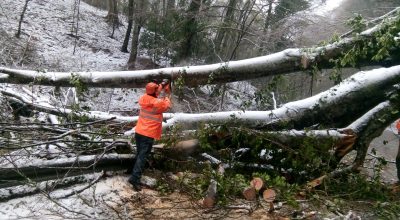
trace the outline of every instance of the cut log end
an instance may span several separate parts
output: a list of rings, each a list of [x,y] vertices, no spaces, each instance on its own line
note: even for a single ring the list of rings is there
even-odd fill
[[[255,179],[254,177],[252,181],[251,179],[250,185],[255,188],[256,191],[260,191],[264,186],[264,183],[262,179],[258,177],[255,177]]]
[[[255,200],[257,195],[256,190],[254,187],[250,186],[251,187],[246,187],[243,191],[243,196],[244,196],[246,200],[251,201]]]
[[[203,199],[202,202],[202,206],[205,208],[213,208],[215,203],[215,198],[211,197],[207,197]]]
[[[263,198],[266,202],[270,203],[274,201],[276,197],[276,193],[275,190],[271,189],[268,189],[264,191],[263,194]]]

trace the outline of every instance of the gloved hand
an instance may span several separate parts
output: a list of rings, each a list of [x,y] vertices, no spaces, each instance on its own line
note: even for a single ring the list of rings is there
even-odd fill
[[[170,84],[167,84],[164,88],[164,89],[166,93],[167,94],[169,94],[167,95],[171,94]]]
[[[171,88],[170,90],[171,86],[170,88],[170,83],[168,79],[163,79],[163,81],[161,83],[162,86],[165,92],[165,93],[169,95],[171,92]]]

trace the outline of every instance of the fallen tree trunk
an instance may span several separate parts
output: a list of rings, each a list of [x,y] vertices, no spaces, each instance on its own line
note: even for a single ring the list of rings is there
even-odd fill
[[[351,169],[355,170],[359,168],[364,162],[369,146],[373,139],[381,135],[385,128],[386,128],[400,117],[400,102],[399,91],[396,91],[396,93],[392,95],[390,101],[383,102],[372,109],[362,117],[357,120],[346,128],[348,130],[350,129],[354,132],[358,134],[358,137],[353,148],[357,151],[357,155]]]
[[[37,102],[33,100],[19,91],[15,89],[11,88],[0,88],[0,93],[6,96],[14,98],[15,100],[25,104],[25,106],[41,112],[52,114],[64,117],[72,115],[79,117],[86,117],[91,120],[110,120],[118,122],[135,122],[138,120],[138,116],[122,116],[99,111],[79,111],[70,109],[63,107],[53,106],[46,102]],[[169,118],[174,115],[170,113],[164,113],[164,118]]]
[[[255,78],[275,75],[304,70],[311,69],[315,66],[332,68],[331,59],[337,58],[348,51],[359,42],[364,41],[368,41],[373,38],[375,33],[379,32],[385,25],[382,23],[361,33],[357,36],[343,39],[338,42],[322,47],[289,49],[270,55],[238,61],[233,61],[208,65],[166,68],[149,70],[110,72],[79,72],[75,73],[59,72],[42,72],[11,69],[0,67],[0,73],[4,73],[0,78],[0,82],[27,84],[33,82],[37,85],[64,86],[74,86],[74,82],[79,81],[90,87],[142,88],[148,82],[153,79],[159,79],[168,78],[174,81],[178,79],[183,80],[187,86],[192,86],[203,85],[213,83],[222,83],[246,80]],[[391,18],[387,22],[395,22],[395,19]],[[372,60],[367,60],[369,66]],[[400,8],[396,8],[398,12]]]
[[[81,175],[54,180],[52,180],[36,183],[31,183],[27,185],[14,187],[2,188],[0,190],[0,202],[2,202],[17,198],[19,198],[39,193],[43,192],[48,193],[54,190],[67,187],[76,184],[84,183],[88,183],[92,181],[100,178],[104,173],[96,173],[92,174]]]
[[[79,111],[73,110],[63,107],[59,107],[51,105],[46,102],[37,102],[33,100],[29,97],[23,94],[23,93],[12,88],[1,88],[0,92],[4,95],[15,98],[16,100],[21,102],[27,106],[38,111],[56,115],[64,117],[70,115],[74,115],[80,117],[87,117],[93,120],[99,120],[97,119],[106,120],[112,120],[120,122],[133,122],[137,121],[138,117],[130,117],[120,116],[98,111]]]
[[[344,127],[349,124],[369,110],[386,99],[386,93],[394,89],[392,86],[400,82],[400,66],[395,66],[388,68],[383,68],[367,71],[362,71],[355,74],[336,86],[326,91],[305,99],[288,103],[277,109],[266,111],[235,111],[191,114],[181,113],[167,113],[163,116],[170,119],[162,125],[165,128],[180,124],[184,127],[191,128],[203,123],[236,123],[252,127],[277,127],[293,128],[301,130],[308,126],[319,124],[328,127]],[[125,117],[99,112],[74,112],[71,110],[49,106],[44,106],[30,101],[12,90],[2,89],[1,92],[6,95],[14,97],[23,102],[34,107],[40,111],[44,111],[53,114],[62,115],[71,113],[97,119],[106,119],[115,118],[116,121],[136,121],[138,117]]]
[[[59,178],[61,176],[72,176],[81,175],[89,172],[105,170],[106,171],[121,170],[125,169],[132,164],[134,155],[130,154],[105,154],[103,155],[96,155],[80,156],[72,158],[68,158],[49,160],[46,161],[40,160],[25,159],[20,161],[10,156],[2,156],[0,171],[2,177],[0,181],[0,188],[1,188],[24,184],[28,183],[33,180],[36,181],[42,181]]]
[[[292,168],[292,175],[303,175],[300,173],[308,174],[312,176],[317,175],[321,170],[325,172],[332,172],[332,175],[357,170],[363,163],[369,146],[372,140],[380,135],[384,129],[400,117],[400,101],[398,87],[392,94],[387,96],[390,101],[385,101],[369,111],[351,124],[343,128],[334,130],[298,131],[293,130],[287,131],[265,132],[256,131],[248,129],[237,129],[230,127],[219,129],[210,128],[209,135],[210,144],[215,147],[215,150],[226,148],[240,148],[251,147],[253,151],[248,151],[248,162],[257,161],[261,164],[267,164],[272,166],[274,170],[285,173]],[[353,164],[346,168],[341,170],[334,170],[342,158],[352,150],[356,150],[357,154]],[[296,164],[304,164],[304,166],[292,167],[293,160],[297,160]],[[261,150],[265,150],[265,154],[261,154]],[[317,165],[317,171],[314,165]]]
[[[68,158],[48,160],[21,157],[18,153],[15,155],[2,155],[0,158],[0,172],[2,177],[0,180],[0,188],[10,186],[23,184],[31,180],[40,181],[50,179],[64,175],[79,175],[97,170],[111,171],[114,170],[128,170],[133,164],[134,154],[115,154],[110,153],[106,154],[107,148],[110,149],[116,145],[114,143],[119,144],[119,151],[127,152],[131,151],[129,144],[121,141],[104,140],[104,143],[110,143],[104,150],[103,154],[97,155],[86,155]],[[173,158],[187,157],[197,151],[199,143],[197,140],[179,141],[172,146],[167,147],[163,144],[153,146],[155,152],[161,153]]]
[[[356,150],[357,154],[352,164],[343,168],[335,170],[317,179],[318,185],[326,178],[335,178],[338,176],[348,173],[358,171],[363,164],[368,151],[369,146],[373,139],[381,135],[385,128],[386,128],[400,117],[400,100],[398,88],[400,88],[397,84],[397,91],[390,96],[390,100],[381,103],[344,129],[344,131],[350,131],[350,133],[357,133],[357,138],[351,148],[346,149],[342,152],[336,151],[337,160],[339,160],[345,155],[352,150]],[[400,179],[399,165],[400,163],[396,157],[396,163],[398,178]],[[400,154],[400,146],[398,154]]]
[[[369,71],[362,71],[355,74],[336,86],[326,91],[305,99],[288,103],[277,109],[268,111],[237,111],[191,114],[177,113],[162,126],[166,127],[170,127],[177,124],[187,127],[203,123],[235,123],[255,127],[274,127],[279,126],[288,129],[293,128],[301,130],[308,126],[316,124],[328,127],[344,127],[387,98],[386,93],[393,90],[393,85],[400,83],[400,66],[395,66],[390,68],[382,68]]]

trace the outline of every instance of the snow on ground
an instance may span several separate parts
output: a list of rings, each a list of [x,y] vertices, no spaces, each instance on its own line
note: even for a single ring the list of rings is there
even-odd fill
[[[78,40],[70,35],[73,28],[74,20],[74,1],[70,0],[42,0],[29,2],[24,21],[22,24],[22,32],[21,39],[17,44],[28,45],[34,48],[32,62],[23,67],[29,69],[36,69],[54,71],[113,71],[124,70],[129,56],[129,53],[122,53],[120,49],[125,32],[126,26],[124,25],[116,29],[114,35],[114,39],[110,37],[113,28],[105,22],[106,11],[97,9],[85,3],[81,2],[80,9],[78,36]],[[132,110],[135,106],[134,102],[143,91],[130,89],[96,89],[91,91],[90,95],[87,99],[85,105],[100,111],[117,110]],[[4,0],[0,2],[0,29],[6,32],[8,36],[14,36],[17,30],[20,13],[24,4],[25,0]],[[125,24],[123,16],[121,16],[122,23]]]
[[[34,62],[24,68],[54,71],[113,71],[126,70],[126,65],[129,55],[120,51],[126,28],[126,22],[124,16],[120,16],[123,25],[115,30],[114,38],[110,37],[112,31],[112,27],[106,23],[104,18],[108,12],[95,8],[81,1],[78,33],[79,39],[72,37],[74,24],[76,25],[76,18],[74,18],[74,1],[70,0],[43,0],[29,2],[24,21],[22,25],[22,38],[20,44],[30,44],[34,49]],[[106,111],[124,111],[131,110],[139,107],[135,101],[143,93],[143,89],[98,89],[90,90],[90,94],[84,101],[84,105],[89,107],[93,110]],[[5,0],[0,3],[0,29],[4,29],[9,36],[13,36],[17,30],[20,13],[9,13],[13,11],[19,12],[22,11],[24,0]],[[238,108],[241,103],[235,104],[237,99],[232,99],[228,94],[227,103],[227,108]],[[145,51],[141,51],[142,56],[146,57]],[[242,93],[247,91],[237,91]],[[181,103],[175,103],[177,106]]]
[[[43,0],[29,2],[22,27],[22,41],[28,42],[34,44],[36,51],[35,63],[40,67],[54,71],[110,70],[123,70],[129,55],[130,54],[120,52],[121,40],[124,37],[125,31],[124,25],[115,30],[114,39],[110,37],[112,29],[105,21],[106,11],[97,9],[82,2],[80,8],[80,14],[78,24],[78,32],[79,40],[76,41],[75,37],[70,36],[74,24],[74,1],[70,0]],[[2,8],[1,12],[0,21],[4,30],[11,35],[15,34],[17,29],[20,13],[24,4],[25,0],[5,0],[0,3]]]
[[[57,199],[87,184],[83,184],[69,188],[57,190],[49,193],[43,192],[36,195],[15,199],[0,204],[0,219],[85,219],[104,219],[108,218],[113,219],[117,218],[117,216],[113,209],[119,209],[118,205],[124,204],[122,200],[136,194],[127,183],[127,178],[122,176],[115,176],[117,177],[103,179],[92,187],[86,190],[78,196],[74,195],[67,198]],[[128,203],[123,205],[130,205]]]
[[[73,0],[41,0],[39,1],[30,1],[28,7],[22,27],[21,40],[14,42],[24,48],[25,44],[33,48],[29,64],[22,64],[22,68],[55,71],[88,71],[92,70],[109,71],[124,70],[129,54],[120,52],[119,50],[125,31],[125,25],[115,31],[114,38],[109,38],[112,29],[105,21],[106,11],[100,10],[81,2],[78,39],[74,53],[75,42],[76,38],[70,37],[73,19]],[[77,218],[94,219],[117,218],[112,210],[106,206],[107,202],[114,203],[109,206],[116,206],[117,201],[122,204],[120,194],[125,193],[126,197],[134,193],[126,181],[128,175],[120,174],[101,181],[82,193],[82,197],[73,196],[66,199],[49,199],[53,196],[68,193],[73,189],[57,190],[48,195],[43,193],[0,203],[0,219],[66,219]],[[94,109],[102,111],[113,110],[131,110],[137,105],[135,101],[143,91],[139,90],[119,89],[98,89],[91,90],[85,104]],[[0,38],[3,41],[11,40],[5,37],[13,37],[17,30],[19,17],[25,0],[1,0],[0,5],[0,30],[4,33]],[[2,63],[12,67],[18,63],[6,63]],[[76,189],[87,184],[81,184],[72,188]],[[1,46],[0,48],[10,49]]]
[[[50,0],[30,1],[22,25],[22,33],[20,41],[14,38],[18,25],[19,18],[25,0],[1,0],[0,5],[0,30],[2,34],[0,42],[11,42],[16,44],[21,51],[11,51],[18,55],[24,54],[24,48],[29,48],[31,53],[25,55],[24,62],[11,58],[0,62],[4,65],[25,69],[56,71],[117,71],[124,70],[129,54],[120,52],[120,47],[125,33],[126,23],[124,17],[120,17],[123,25],[115,31],[114,38],[109,37],[113,29],[105,21],[106,12],[81,2],[79,22],[78,39],[71,37],[74,19],[74,0]],[[57,197],[89,184],[80,184],[68,189],[53,190],[49,195],[43,192],[36,195],[15,199],[0,203],[0,219],[70,219],[74,218],[83,219],[114,219],[118,218],[127,219],[146,216],[146,209],[139,209],[138,206],[152,206],[148,209],[162,208],[157,211],[159,216],[175,218],[185,218],[190,212],[187,207],[191,206],[189,199],[184,197],[180,194],[174,194],[165,201],[161,201],[156,191],[146,190],[140,193],[135,193],[127,182],[128,174],[119,174],[103,179],[85,191],[79,196],[72,196],[66,199],[54,199]],[[138,107],[137,101],[139,96],[143,93],[143,89],[102,89],[90,89],[88,95],[80,98],[81,104],[89,107],[93,110],[106,111],[117,114],[119,110],[128,111]],[[240,105],[241,95],[246,91],[254,91],[254,87],[246,82],[228,84],[234,93],[228,93],[225,99],[225,109],[236,108]],[[50,87],[40,87],[35,89],[48,92]],[[12,50],[6,45],[0,45],[0,50]],[[170,212],[174,207],[178,207],[174,215]],[[45,153],[54,153],[51,146]],[[73,96],[64,89],[65,96]],[[198,214],[196,210],[192,210],[191,216]],[[205,110],[193,106],[192,110]],[[66,97],[65,100],[71,100],[75,97]],[[119,211],[122,216],[118,216],[115,210]],[[205,92],[199,95],[210,95]],[[201,102],[207,99],[199,98]],[[144,201],[150,204],[140,204]],[[180,208],[183,204],[187,208]],[[29,162],[34,162],[32,157]],[[35,151],[44,150],[39,148]]]

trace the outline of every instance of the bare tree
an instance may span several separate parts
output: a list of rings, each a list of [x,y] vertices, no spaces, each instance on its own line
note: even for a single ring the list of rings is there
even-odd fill
[[[113,39],[115,30],[120,24],[118,13],[118,0],[108,0],[109,6],[108,15],[107,13],[106,19],[112,26],[112,32],[110,35],[111,39],[112,37]]]
[[[129,0],[128,7],[128,25],[125,36],[123,44],[121,48],[121,51],[124,52],[128,52],[128,45],[130,37],[132,30],[133,23],[134,17],[133,18],[134,6],[134,0]]]
[[[175,8],[176,0],[167,0],[165,8],[165,14],[164,14],[167,18],[171,16],[171,15],[175,10]]]
[[[225,17],[224,15],[223,21],[220,28],[217,33],[216,38],[214,41],[215,47],[215,49],[217,53],[221,54],[221,48],[226,44],[222,42],[224,41],[229,41],[225,38],[229,37],[225,35],[227,35],[227,33],[231,31],[228,29],[232,28],[235,22],[234,19],[234,14],[237,9],[238,8],[236,8],[239,2],[238,0],[230,0],[228,3],[226,10]]]
[[[263,33],[261,37],[261,41],[259,51],[260,51],[260,55],[264,54],[264,45],[265,47],[267,37],[265,37],[269,34],[269,30],[271,25],[272,16],[272,12],[274,0],[267,0],[268,6],[267,12],[265,15],[266,17],[264,23],[263,30],[262,34]]]
[[[107,21],[111,23],[112,24],[118,25],[119,24],[118,9],[118,1],[116,0],[107,0],[108,2],[108,13],[106,17]]]
[[[133,69],[135,68],[138,51],[140,32],[145,22],[146,6],[147,1],[145,0],[138,0],[135,7],[135,21],[133,29],[132,43],[130,55],[128,62],[128,69]]]
[[[194,47],[193,42],[195,36],[198,31],[198,14],[203,0],[191,0],[190,4],[185,14],[185,18],[182,25],[183,27],[183,39],[178,51],[177,52],[177,63],[180,63],[186,60],[191,55],[193,47]]]
[[[74,43],[74,47],[73,54],[75,54],[76,50],[77,43],[79,38],[78,33],[79,28],[80,14],[80,0],[75,0],[73,8],[73,20],[71,30],[70,36],[75,38]]]
[[[27,9],[29,1],[32,1],[30,0],[25,0],[25,3],[22,11],[20,16],[18,28],[17,32],[15,36],[18,38],[20,38],[21,31],[23,19]]]

